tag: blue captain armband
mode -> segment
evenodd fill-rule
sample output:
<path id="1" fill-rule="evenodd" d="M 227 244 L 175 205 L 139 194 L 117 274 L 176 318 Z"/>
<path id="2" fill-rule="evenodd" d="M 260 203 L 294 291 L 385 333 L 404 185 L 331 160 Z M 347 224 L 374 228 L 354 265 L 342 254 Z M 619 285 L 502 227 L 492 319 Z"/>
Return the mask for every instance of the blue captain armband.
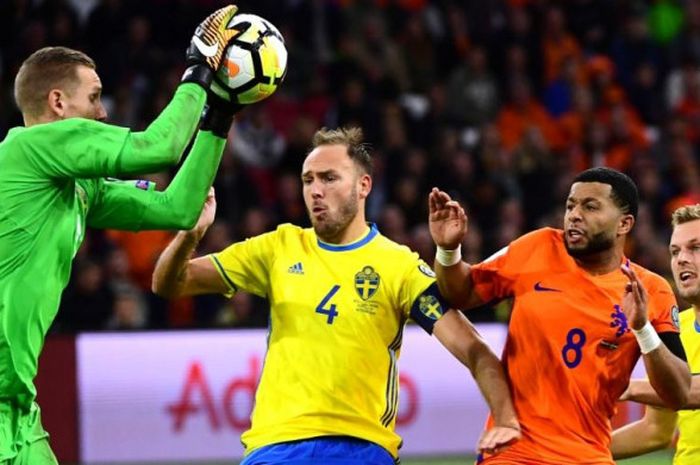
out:
<path id="1" fill-rule="evenodd" d="M 450 308 L 440 293 L 437 283 L 433 283 L 419 295 L 413 303 L 410 313 L 411 318 L 427 332 L 432 335 L 434 323 L 441 318 L 443 314 L 447 312 Z"/>

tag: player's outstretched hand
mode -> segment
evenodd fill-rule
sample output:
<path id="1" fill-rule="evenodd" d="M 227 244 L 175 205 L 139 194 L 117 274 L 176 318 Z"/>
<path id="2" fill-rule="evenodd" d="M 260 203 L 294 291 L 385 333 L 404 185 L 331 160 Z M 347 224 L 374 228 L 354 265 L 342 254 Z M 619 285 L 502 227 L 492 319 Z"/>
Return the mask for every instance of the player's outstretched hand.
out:
<path id="1" fill-rule="evenodd" d="M 214 221 L 216 213 L 216 209 L 217 205 L 215 195 L 215 191 L 214 187 L 210 187 L 207 197 L 198 221 L 192 229 L 191 232 L 195 234 L 200 238 L 202 237 Z"/>
<path id="2" fill-rule="evenodd" d="M 181 82 L 195 82 L 208 89 L 214 74 L 219 67 L 223 58 L 225 50 L 233 37 L 239 32 L 235 29 L 229 29 L 228 25 L 238 9 L 235 5 L 229 5 L 216 11 L 207 17 L 196 29 L 186 52 L 186 60 L 188 67 Z"/>
<path id="3" fill-rule="evenodd" d="M 633 269 L 626 264 L 621 265 L 622 272 L 626 275 L 629 280 L 625 287 L 625 291 L 622 304 L 622 309 L 631 328 L 635 330 L 640 330 L 646 323 L 648 319 L 647 314 L 647 292 L 639 279 Z"/>
<path id="4" fill-rule="evenodd" d="M 514 443 L 520 439 L 521 435 L 521 431 L 519 427 L 509 426 L 495 426 L 487 431 L 484 431 L 479 439 L 478 448 L 478 453 L 497 454 L 504 451 Z"/>
<path id="5" fill-rule="evenodd" d="M 468 219 L 464 209 L 445 192 L 433 187 L 429 195 L 429 227 L 432 238 L 437 245 L 448 250 L 456 249 L 461 242 L 467 231 L 468 225 Z"/>

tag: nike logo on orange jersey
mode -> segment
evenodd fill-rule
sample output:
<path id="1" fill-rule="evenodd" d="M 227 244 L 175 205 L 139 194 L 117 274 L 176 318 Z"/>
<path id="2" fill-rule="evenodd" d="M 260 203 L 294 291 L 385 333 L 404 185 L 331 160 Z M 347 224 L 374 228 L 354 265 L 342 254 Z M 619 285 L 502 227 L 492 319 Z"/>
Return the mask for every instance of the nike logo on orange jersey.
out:
<path id="1" fill-rule="evenodd" d="M 534 286 L 535 291 L 548 292 L 562 292 L 561 290 L 552 288 L 545 287 L 541 285 L 541 282 L 537 282 Z"/>

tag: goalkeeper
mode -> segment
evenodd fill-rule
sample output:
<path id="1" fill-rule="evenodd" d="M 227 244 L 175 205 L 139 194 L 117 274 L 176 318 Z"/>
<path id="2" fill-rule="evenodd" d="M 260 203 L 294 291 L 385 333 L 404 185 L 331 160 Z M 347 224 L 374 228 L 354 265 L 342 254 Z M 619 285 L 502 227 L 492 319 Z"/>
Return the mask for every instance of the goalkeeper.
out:
<path id="1" fill-rule="evenodd" d="M 235 108 L 207 98 L 207 91 L 228 42 L 235 32 L 226 28 L 237 7 L 227 6 L 207 17 L 196 30 L 186 54 L 187 68 L 171 102 L 145 131 L 140 132 L 105 124 L 106 113 L 100 99 L 101 85 L 93 60 L 81 52 L 61 47 L 39 49 L 23 63 L 15 79 L 15 96 L 26 126 L 12 129 L 0 144 L 0 465 L 52 465 L 57 463 L 41 423 L 33 381 L 45 335 L 56 314 L 61 293 L 69 278 L 72 260 L 83 239 L 86 226 L 132 230 L 165 229 L 189 229 L 196 223 L 216 173 Z M 187 159 L 167 189 L 158 193 L 146 181 L 116 181 L 105 177 L 124 177 L 160 171 L 179 162 L 197 127 L 207 102 L 208 106 Z"/>

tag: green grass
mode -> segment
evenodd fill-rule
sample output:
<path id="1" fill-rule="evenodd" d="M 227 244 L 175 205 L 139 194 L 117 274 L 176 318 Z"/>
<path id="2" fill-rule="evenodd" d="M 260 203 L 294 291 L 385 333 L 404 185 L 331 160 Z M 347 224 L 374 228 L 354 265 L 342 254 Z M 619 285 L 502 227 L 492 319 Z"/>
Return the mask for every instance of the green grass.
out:
<path id="1" fill-rule="evenodd" d="M 402 458 L 401 462 L 404 465 L 472 465 L 474 461 L 474 456 L 463 456 L 461 457 L 440 457 Z M 672 462 L 673 450 L 666 450 L 644 455 L 636 458 L 618 461 L 618 465 L 671 465 Z"/>
<path id="2" fill-rule="evenodd" d="M 670 465 L 672 462 L 673 454 L 674 450 L 665 450 L 644 455 L 644 456 L 632 459 L 618 461 L 618 465 Z"/>
<path id="3" fill-rule="evenodd" d="M 406 457 L 401 459 L 402 465 L 473 465 L 475 458 L 474 456 L 465 455 L 463 456 L 457 456 L 441 457 L 437 456 L 415 457 Z M 671 465 L 672 462 L 673 450 L 669 450 L 661 451 L 645 455 L 637 458 L 618 461 L 618 465 Z M 204 463 L 200 462 L 196 463 L 186 463 L 184 462 L 177 465 L 235 465 L 231 462 Z M 140 465 L 162 465 L 164 464 L 151 462 Z M 168 465 L 176 465 L 176 464 L 169 463 Z M 121 464 L 111 464 L 115 465 Z"/>

